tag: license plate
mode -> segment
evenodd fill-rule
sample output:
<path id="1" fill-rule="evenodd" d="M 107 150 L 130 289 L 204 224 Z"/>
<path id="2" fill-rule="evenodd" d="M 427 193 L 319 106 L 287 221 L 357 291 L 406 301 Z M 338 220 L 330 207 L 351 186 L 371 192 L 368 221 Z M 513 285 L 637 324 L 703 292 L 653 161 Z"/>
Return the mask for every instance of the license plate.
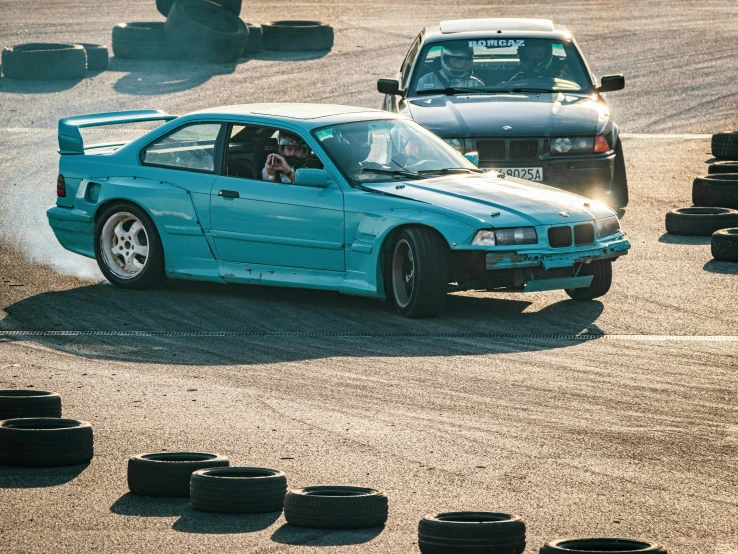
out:
<path id="1" fill-rule="evenodd" d="M 541 182 L 543 179 L 543 172 L 542 167 L 530 167 L 526 168 L 518 167 L 516 168 L 494 168 L 499 172 L 515 177 L 532 181 Z"/>

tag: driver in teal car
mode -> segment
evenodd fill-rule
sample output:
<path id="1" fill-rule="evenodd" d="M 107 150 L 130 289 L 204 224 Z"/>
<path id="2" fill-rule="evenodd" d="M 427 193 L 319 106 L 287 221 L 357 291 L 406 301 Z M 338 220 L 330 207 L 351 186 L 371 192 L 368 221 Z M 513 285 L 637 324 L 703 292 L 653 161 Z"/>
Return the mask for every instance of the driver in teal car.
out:
<path id="1" fill-rule="evenodd" d="M 270 154 L 267 158 L 265 165 L 262 171 L 262 179 L 268 181 L 275 181 L 292 184 L 295 180 L 295 171 L 306 164 L 310 155 L 310 149 L 306 143 L 298 136 L 291 133 L 284 132 L 280 132 L 278 143 L 279 154 Z"/>

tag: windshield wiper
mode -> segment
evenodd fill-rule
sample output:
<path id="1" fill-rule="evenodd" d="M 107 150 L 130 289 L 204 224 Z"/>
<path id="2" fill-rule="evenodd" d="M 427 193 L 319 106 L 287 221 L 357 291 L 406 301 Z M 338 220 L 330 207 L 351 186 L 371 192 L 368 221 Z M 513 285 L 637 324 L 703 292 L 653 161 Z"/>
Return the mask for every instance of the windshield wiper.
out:
<path id="1" fill-rule="evenodd" d="M 548 89 L 541 88 L 523 87 L 513 88 L 508 92 L 519 93 L 527 92 L 534 93 L 550 93 L 555 91 Z"/>
<path id="2" fill-rule="evenodd" d="M 420 173 L 418 172 L 395 170 L 384 169 L 378 168 L 363 168 L 360 173 L 372 173 L 384 175 L 389 175 L 393 177 L 407 177 L 416 179 L 420 177 Z"/>
<path id="3" fill-rule="evenodd" d="M 453 173 L 465 172 L 480 173 L 485 173 L 485 170 L 477 168 L 450 167 L 449 167 L 446 168 L 438 169 L 418 170 L 420 171 L 416 172 L 420 175 L 429 175 L 434 174 L 447 175 Z"/>

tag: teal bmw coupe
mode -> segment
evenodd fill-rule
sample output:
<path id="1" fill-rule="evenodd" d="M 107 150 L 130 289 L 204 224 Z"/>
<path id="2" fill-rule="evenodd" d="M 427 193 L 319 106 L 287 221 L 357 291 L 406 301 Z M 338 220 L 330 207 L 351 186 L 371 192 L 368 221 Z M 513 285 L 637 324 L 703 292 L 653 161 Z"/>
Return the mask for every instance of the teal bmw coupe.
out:
<path id="1" fill-rule="evenodd" d="M 62 118 L 59 123 L 60 158 L 56 205 L 47 211 L 50 225 L 63 248 L 95 259 L 106 278 L 117 287 L 141 289 L 158 285 L 168 278 L 322 289 L 391 300 L 403 317 L 431 317 L 441 312 L 448 291 L 473 290 L 529 292 L 562 289 L 575 300 L 589 300 L 603 295 L 611 288 L 612 262 L 630 249 L 615 212 L 602 203 L 540 184 L 478 168 L 474 152 L 463 155 L 414 121 L 385 111 L 323 104 L 255 104 L 214 108 L 176 117 L 153 109 Z M 161 125 L 130 142 L 85 145 L 80 128 L 163 120 Z"/>

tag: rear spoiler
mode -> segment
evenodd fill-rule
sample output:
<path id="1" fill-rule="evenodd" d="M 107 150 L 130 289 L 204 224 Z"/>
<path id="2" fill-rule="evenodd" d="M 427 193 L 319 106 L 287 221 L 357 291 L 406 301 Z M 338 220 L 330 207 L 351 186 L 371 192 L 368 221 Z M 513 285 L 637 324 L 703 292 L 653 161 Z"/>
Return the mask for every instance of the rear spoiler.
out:
<path id="1" fill-rule="evenodd" d="M 84 154 L 85 150 L 84 142 L 79 129 L 83 128 L 151 121 L 171 121 L 179 116 L 170 115 L 158 110 L 137 110 L 133 111 L 114 112 L 76 116 L 60 119 L 58 125 L 59 154 Z"/>

